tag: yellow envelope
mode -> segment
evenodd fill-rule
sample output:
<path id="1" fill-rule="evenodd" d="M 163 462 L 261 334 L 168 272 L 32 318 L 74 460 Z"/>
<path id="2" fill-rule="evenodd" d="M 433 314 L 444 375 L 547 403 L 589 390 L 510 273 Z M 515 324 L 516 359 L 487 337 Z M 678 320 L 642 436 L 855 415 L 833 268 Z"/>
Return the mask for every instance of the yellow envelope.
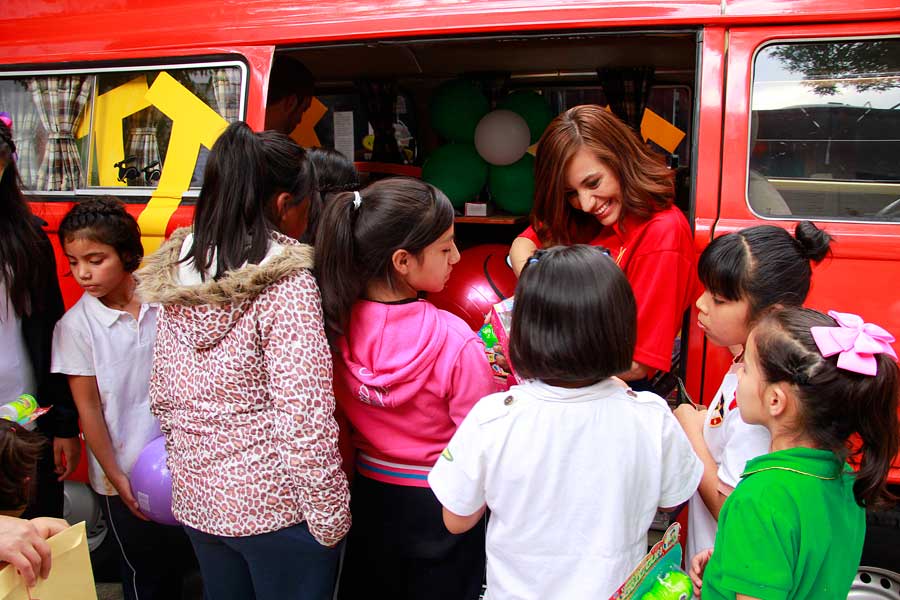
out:
<path id="1" fill-rule="evenodd" d="M 13 566 L 8 565 L 0 570 L 0 600 L 97 600 L 96 592 L 90 559 L 85 523 L 81 522 L 52 537 L 48 541 L 51 549 L 52 563 L 50 575 L 46 580 L 38 578 L 38 582 L 34 588 L 27 591 L 25 581 Z"/>

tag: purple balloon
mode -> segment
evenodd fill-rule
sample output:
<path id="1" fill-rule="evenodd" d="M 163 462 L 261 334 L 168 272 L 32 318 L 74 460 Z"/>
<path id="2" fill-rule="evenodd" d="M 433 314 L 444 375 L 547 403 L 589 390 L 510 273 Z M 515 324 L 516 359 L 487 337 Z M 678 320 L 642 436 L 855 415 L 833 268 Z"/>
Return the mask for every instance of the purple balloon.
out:
<path id="1" fill-rule="evenodd" d="M 165 447 L 165 439 L 161 436 L 151 441 L 141 452 L 131 471 L 130 478 L 131 487 L 142 513 L 155 522 L 166 525 L 181 526 L 172 514 L 172 488 L 171 475 L 166 463 L 167 455 Z"/>

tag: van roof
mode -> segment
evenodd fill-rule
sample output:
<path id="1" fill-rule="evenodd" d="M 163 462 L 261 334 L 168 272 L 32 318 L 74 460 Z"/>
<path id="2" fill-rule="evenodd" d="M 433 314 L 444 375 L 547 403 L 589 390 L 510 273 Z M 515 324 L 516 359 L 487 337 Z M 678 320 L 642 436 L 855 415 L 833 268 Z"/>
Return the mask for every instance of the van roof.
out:
<path id="1" fill-rule="evenodd" d="M 720 23 L 768 23 L 877 20 L 900 18 L 900 8 L 895 0 L 654 0 L 429 0 L 418 2 L 407 0 L 315 0 L 303 3 L 292 0 L 245 0 L 225 3 L 220 0 L 153 0 L 126 8 L 110 9 L 108 0 L 31 0 L 7 5 L 0 16 L 0 61 L 18 63 L 99 59 L 136 49 L 211 47 L 232 48 L 236 45 L 291 45 L 342 40 L 442 36 L 458 34 L 627 28 L 694 26 Z"/>

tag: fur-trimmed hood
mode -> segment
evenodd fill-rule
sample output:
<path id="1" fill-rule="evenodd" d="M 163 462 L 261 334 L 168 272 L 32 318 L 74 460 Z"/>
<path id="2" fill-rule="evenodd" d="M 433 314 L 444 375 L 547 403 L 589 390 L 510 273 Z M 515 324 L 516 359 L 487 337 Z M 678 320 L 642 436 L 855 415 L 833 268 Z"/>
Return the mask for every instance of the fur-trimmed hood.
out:
<path id="1" fill-rule="evenodd" d="M 191 234 L 191 228 L 180 228 L 157 251 L 145 260 L 145 264 L 136 274 L 138 281 L 137 290 L 142 302 L 161 304 L 166 318 L 174 322 L 183 334 L 182 339 L 198 348 L 208 348 L 218 343 L 258 296 L 270 285 L 313 266 L 313 248 L 276 232 L 272 232 L 272 245 L 265 259 L 259 264 L 248 264 L 227 273 L 217 281 L 209 279 L 199 283 L 184 281 L 184 271 L 191 264 L 180 261 L 185 254 L 185 242 Z"/>

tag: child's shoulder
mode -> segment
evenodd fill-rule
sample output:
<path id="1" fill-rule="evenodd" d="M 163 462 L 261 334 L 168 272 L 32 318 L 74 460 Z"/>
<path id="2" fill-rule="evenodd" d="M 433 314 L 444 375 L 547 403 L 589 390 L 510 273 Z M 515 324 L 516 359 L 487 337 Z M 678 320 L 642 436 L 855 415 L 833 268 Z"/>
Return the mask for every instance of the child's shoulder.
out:
<path id="1" fill-rule="evenodd" d="M 474 405 L 469 414 L 469 418 L 474 419 L 476 423 L 480 426 L 499 420 L 512 414 L 517 404 L 520 405 L 528 396 L 521 391 L 515 389 L 523 386 L 514 386 L 509 391 L 493 393 L 485 396 Z"/>
<path id="2" fill-rule="evenodd" d="M 654 392 L 646 391 L 636 391 L 629 389 L 623 389 L 622 396 L 630 403 L 644 410 L 659 412 L 670 413 L 671 409 L 666 401 Z"/>
<path id="3" fill-rule="evenodd" d="M 58 321 L 58 325 L 69 328 L 82 329 L 86 329 L 90 315 L 90 310 L 89 303 L 95 299 L 85 292 L 63 315 Z"/>
<path id="4" fill-rule="evenodd" d="M 447 327 L 448 331 L 460 339 L 466 341 L 477 338 L 477 335 L 462 318 L 448 311 L 441 309 L 426 301 L 428 311 L 434 311 L 437 316 Z"/>

